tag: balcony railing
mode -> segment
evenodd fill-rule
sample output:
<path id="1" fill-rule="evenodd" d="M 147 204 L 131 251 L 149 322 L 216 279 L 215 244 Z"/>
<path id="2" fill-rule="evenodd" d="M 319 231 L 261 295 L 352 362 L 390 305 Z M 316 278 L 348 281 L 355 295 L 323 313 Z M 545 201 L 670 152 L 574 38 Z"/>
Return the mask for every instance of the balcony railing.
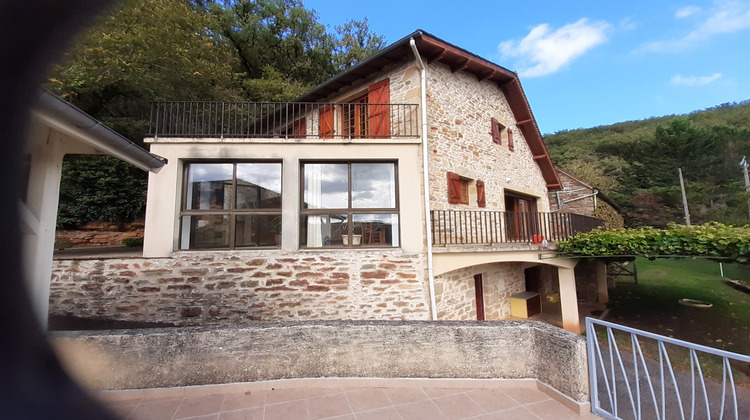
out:
<path id="1" fill-rule="evenodd" d="M 154 137 L 280 138 L 419 138 L 418 105 L 414 104 L 322 103 L 240 102 L 153 102 L 151 108 L 149 136 Z"/>
<path id="2" fill-rule="evenodd" d="M 433 245 L 493 244 L 502 243 L 538 243 L 545 239 L 557 242 L 566 240 L 577 233 L 588 232 L 599 226 L 603 225 L 603 220 L 591 217 L 570 213 L 514 212 L 492 211 L 474 211 L 432 210 L 431 215 L 431 224 Z"/>

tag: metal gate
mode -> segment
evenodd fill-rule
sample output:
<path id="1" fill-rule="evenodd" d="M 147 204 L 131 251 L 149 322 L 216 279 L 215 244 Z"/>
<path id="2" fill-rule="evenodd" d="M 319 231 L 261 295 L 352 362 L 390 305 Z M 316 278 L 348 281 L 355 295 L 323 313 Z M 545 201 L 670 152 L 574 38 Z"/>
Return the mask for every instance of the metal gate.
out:
<path id="1" fill-rule="evenodd" d="M 738 369 L 749 369 L 750 356 L 719 350 L 587 317 L 586 328 L 592 412 L 607 419 L 654 419 L 658 420 L 675 419 L 750 419 L 750 370 L 743 373 Z M 744 386 L 738 386 L 739 380 L 744 380 Z"/>

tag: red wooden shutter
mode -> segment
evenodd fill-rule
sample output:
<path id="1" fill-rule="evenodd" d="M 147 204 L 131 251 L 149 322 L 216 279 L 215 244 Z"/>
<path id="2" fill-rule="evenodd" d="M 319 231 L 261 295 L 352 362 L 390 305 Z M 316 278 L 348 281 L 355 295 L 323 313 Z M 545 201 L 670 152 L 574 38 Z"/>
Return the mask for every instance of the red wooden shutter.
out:
<path id="1" fill-rule="evenodd" d="M 513 134 L 510 128 L 509 127 L 507 131 L 508 135 L 508 146 L 510 151 L 514 151 Z"/>
<path id="2" fill-rule="evenodd" d="M 485 207 L 486 205 L 485 192 L 485 186 L 483 181 L 476 181 L 477 195 L 477 203 L 479 207 Z"/>
<path id="3" fill-rule="evenodd" d="M 501 144 L 501 137 L 499 125 L 498 121 L 494 118 L 492 118 L 491 121 L 491 132 L 492 140 L 494 143 Z"/>
<path id="4" fill-rule="evenodd" d="M 449 203 L 461 203 L 461 181 L 459 175 L 448 171 L 448 187 Z"/>
<path id="5" fill-rule="evenodd" d="M 303 117 L 295 121 L 294 121 L 292 129 L 292 138 L 304 138 L 306 135 L 306 119 L 307 118 Z"/>
<path id="6" fill-rule="evenodd" d="M 368 100 L 369 108 L 369 134 L 373 137 L 390 137 L 390 105 L 389 107 L 390 99 L 389 80 L 387 78 L 369 86 Z"/>
<path id="7" fill-rule="evenodd" d="M 332 105 L 328 105 L 323 107 L 319 111 L 319 132 L 320 138 L 332 138 L 335 133 L 334 126 L 334 109 Z"/>

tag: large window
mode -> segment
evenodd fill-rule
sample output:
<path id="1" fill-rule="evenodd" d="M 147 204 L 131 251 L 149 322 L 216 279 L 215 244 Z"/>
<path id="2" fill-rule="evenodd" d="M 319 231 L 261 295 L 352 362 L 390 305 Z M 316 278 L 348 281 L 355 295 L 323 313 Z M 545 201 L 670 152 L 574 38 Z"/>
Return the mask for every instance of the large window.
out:
<path id="1" fill-rule="evenodd" d="M 302 201 L 300 231 L 300 242 L 302 246 L 311 248 L 326 247 L 399 246 L 399 239 L 398 235 L 397 168 L 395 163 L 371 162 L 330 162 L 324 163 L 310 162 L 302 164 Z"/>
<path id="2" fill-rule="evenodd" d="M 281 220 L 281 187 L 282 165 L 277 162 L 253 162 L 199 163 L 185 164 L 185 177 L 181 216 L 180 249 L 267 247 L 276 247 L 280 246 Z"/>

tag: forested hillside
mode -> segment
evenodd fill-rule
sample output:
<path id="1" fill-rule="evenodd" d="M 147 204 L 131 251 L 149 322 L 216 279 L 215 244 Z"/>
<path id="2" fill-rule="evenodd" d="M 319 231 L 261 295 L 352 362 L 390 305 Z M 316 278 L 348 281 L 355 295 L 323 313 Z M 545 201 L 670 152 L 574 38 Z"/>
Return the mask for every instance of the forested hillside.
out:
<path id="1" fill-rule="evenodd" d="M 545 136 L 545 141 L 555 164 L 596 186 L 621 206 L 625 212 L 626 222 L 634 226 L 643 225 L 664 226 L 669 222 L 685 223 L 677 168 L 683 168 L 691 219 L 694 224 L 712 221 L 741 225 L 750 223 L 748 215 L 748 199 L 750 195 L 746 193 L 742 169 L 739 164 L 744 155 L 750 157 L 750 100 L 739 103 L 725 104 L 686 115 L 661 117 L 584 129 L 564 131 Z"/>
<path id="2" fill-rule="evenodd" d="M 63 61 L 52 68 L 46 88 L 66 99 L 136 143 L 141 144 L 147 131 L 150 101 L 281 101 L 291 99 L 376 52 L 385 45 L 384 39 L 370 32 L 366 21 L 347 21 L 331 29 L 319 23 L 315 12 L 305 8 L 302 0 L 126 0 L 78 37 Z M 121 222 L 142 216 L 145 204 L 146 174 L 121 161 L 104 156 L 71 157 L 65 159 L 61 188 L 59 226 L 74 227 L 91 220 Z"/>

